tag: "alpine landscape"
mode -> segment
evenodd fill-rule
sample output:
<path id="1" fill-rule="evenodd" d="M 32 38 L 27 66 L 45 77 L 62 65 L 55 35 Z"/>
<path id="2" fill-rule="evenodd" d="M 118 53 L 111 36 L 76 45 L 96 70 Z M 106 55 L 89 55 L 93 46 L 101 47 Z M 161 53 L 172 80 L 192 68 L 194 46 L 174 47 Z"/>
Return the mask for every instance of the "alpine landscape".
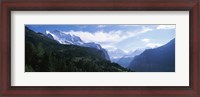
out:
<path id="1" fill-rule="evenodd" d="M 87 25 L 49 25 L 25 25 L 25 72 L 175 72 L 175 25 L 121 25 L 112 24 L 100 25 L 95 24 Z"/>

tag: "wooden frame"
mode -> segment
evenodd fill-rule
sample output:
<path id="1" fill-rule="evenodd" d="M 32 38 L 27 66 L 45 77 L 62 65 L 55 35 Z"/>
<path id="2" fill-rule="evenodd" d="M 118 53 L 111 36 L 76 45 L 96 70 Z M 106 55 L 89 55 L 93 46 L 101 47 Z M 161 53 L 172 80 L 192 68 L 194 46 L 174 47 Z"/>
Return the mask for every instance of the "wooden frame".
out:
<path id="1" fill-rule="evenodd" d="M 1 18 L 0 47 L 0 52 L 1 76 L 0 74 L 1 80 L 1 89 L 0 96 L 18 96 L 16 97 L 23 96 L 37 96 L 35 97 L 42 96 L 123 96 L 144 97 L 200 97 L 200 76 L 199 53 L 199 22 L 199 4 L 200 0 L 84 0 L 86 1 L 78 0 L 70 0 L 66 1 L 62 0 L 58 1 L 50 0 L 51 1 L 42 0 L 30 1 L 14 0 L 9 1 L 1 1 Z M 27 87 L 15 86 L 11 86 L 11 61 L 11 22 L 10 24 L 11 18 L 11 12 L 11 11 L 20 10 L 32 11 L 37 10 L 42 11 L 49 10 L 60 11 L 58 10 L 89 11 L 123 11 L 183 11 L 190 11 L 190 86 L 188 87 L 183 86 L 175 87 L 170 86 L 160 87 L 156 86 L 140 87 L 113 86 L 113 87 L 109 86 L 93 87 L 86 86 L 82 87 L 77 86 L 75 87 L 71 86 L 69 87 L 65 86 L 61 87 L 45 86 L 47 87 L 37 86 L 32 87 L 28 86 Z"/>

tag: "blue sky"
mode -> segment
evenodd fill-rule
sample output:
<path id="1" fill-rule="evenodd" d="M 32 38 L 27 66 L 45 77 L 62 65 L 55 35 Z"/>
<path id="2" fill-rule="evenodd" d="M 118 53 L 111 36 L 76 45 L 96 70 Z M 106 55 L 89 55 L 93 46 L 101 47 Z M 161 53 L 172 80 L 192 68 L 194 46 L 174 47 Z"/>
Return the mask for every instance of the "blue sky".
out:
<path id="1" fill-rule="evenodd" d="M 43 33 L 47 31 L 59 30 L 60 31 L 67 34 L 72 34 L 80 37 L 83 41 L 88 42 L 94 42 L 99 44 L 104 48 L 108 50 L 120 49 L 127 52 L 133 50 L 139 49 L 140 48 L 144 48 L 151 47 L 151 48 L 163 45 L 165 44 L 174 38 L 175 38 L 175 34 L 176 28 L 175 30 L 176 25 L 119 25 L 121 24 L 113 25 L 108 24 L 104 25 L 25 25 L 27 26 L 31 29 L 37 32 L 41 32 Z"/>

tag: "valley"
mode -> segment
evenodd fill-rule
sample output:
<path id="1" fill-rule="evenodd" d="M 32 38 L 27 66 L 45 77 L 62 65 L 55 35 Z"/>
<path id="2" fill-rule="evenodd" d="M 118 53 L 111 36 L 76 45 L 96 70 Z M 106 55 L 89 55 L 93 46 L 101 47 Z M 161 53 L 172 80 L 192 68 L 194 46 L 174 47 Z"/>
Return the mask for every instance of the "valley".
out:
<path id="1" fill-rule="evenodd" d="M 175 72 L 175 38 L 164 44 L 163 45 L 157 44 L 154 46 L 148 46 L 143 48 L 139 47 L 133 47 L 137 49 L 129 49 L 129 51 L 125 51 L 119 48 L 110 49 L 105 46 L 103 42 L 85 41 L 85 37 L 89 37 L 83 35 L 89 32 L 84 32 L 74 33 L 73 31 L 67 32 L 62 31 L 58 30 L 47 30 L 39 32 L 29 27 L 32 26 L 26 26 L 25 29 L 25 71 L 28 72 Z M 148 43 L 150 39 L 144 39 L 141 41 Z M 102 37 L 103 39 L 103 34 L 98 34 Z M 78 34 L 80 33 L 84 34 L 81 36 Z M 115 32 L 118 33 L 120 32 Z"/>

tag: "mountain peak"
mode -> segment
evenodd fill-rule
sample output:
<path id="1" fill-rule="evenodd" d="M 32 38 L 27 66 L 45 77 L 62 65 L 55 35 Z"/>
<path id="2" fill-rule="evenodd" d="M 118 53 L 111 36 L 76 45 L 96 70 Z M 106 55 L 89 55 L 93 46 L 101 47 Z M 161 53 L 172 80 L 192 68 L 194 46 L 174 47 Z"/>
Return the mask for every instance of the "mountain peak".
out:
<path id="1" fill-rule="evenodd" d="M 99 44 L 93 43 L 95 42 L 84 43 L 80 37 L 72 34 L 67 33 L 63 33 L 63 32 L 56 30 L 51 31 L 53 32 L 49 31 L 46 31 L 46 35 L 51 34 L 52 37 L 54 37 L 54 40 L 58 41 L 62 44 L 69 44 L 81 46 L 88 47 L 90 47 L 98 49 L 102 49 L 102 48 Z"/>
<path id="2" fill-rule="evenodd" d="M 127 54 L 127 53 L 120 49 L 116 49 L 108 51 L 109 55 L 111 58 L 112 59 L 120 58 Z"/>
<path id="3" fill-rule="evenodd" d="M 75 45 L 85 47 L 96 48 L 94 49 L 102 50 L 104 53 L 107 60 L 109 60 L 109 57 L 106 50 L 101 47 L 101 45 L 94 42 L 89 42 L 87 43 L 83 42 L 81 38 L 80 37 L 73 34 L 67 33 L 63 33 L 62 31 L 56 30 L 52 30 L 54 31 L 46 31 L 45 35 L 48 37 L 57 41 L 61 44 L 71 45 Z"/>
<path id="4" fill-rule="evenodd" d="M 141 72 L 174 72 L 175 70 L 175 39 L 172 40 L 166 44 L 160 47 L 152 49 L 148 49 L 146 50 L 141 54 L 135 57 L 134 58 L 131 62 L 128 67 L 129 69 Z"/>

